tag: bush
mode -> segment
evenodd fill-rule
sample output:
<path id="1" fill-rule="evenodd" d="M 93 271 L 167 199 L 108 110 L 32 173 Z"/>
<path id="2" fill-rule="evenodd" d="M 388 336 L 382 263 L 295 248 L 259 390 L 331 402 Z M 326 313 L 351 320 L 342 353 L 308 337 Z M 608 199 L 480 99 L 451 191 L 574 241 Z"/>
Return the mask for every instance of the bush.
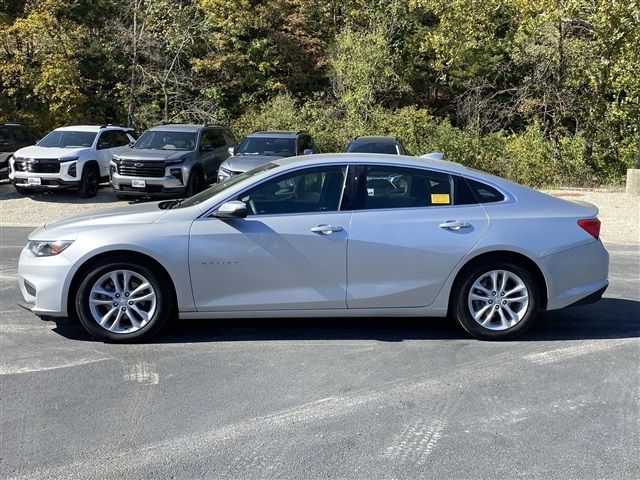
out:
<path id="1" fill-rule="evenodd" d="M 406 107 L 394 110 L 374 107 L 364 116 L 353 119 L 341 108 L 329 99 L 320 97 L 299 105 L 291 95 L 284 94 L 276 97 L 256 109 L 249 110 L 234 122 L 235 129 L 243 135 L 256 129 L 275 130 L 307 130 L 313 135 L 319 148 L 324 152 L 341 152 L 352 137 L 358 135 L 382 135 L 395 136 L 401 139 L 410 153 L 418 156 L 433 151 L 443 152 L 446 159 L 521 183 L 535 187 L 568 186 L 594 186 L 598 184 L 596 172 L 585 162 L 583 150 L 584 142 L 583 135 L 565 136 L 553 141 L 545 137 L 539 124 L 530 124 L 524 132 L 507 135 L 501 132 L 482 135 L 454 127 L 448 121 L 431 116 L 427 110 L 414 107 Z"/>

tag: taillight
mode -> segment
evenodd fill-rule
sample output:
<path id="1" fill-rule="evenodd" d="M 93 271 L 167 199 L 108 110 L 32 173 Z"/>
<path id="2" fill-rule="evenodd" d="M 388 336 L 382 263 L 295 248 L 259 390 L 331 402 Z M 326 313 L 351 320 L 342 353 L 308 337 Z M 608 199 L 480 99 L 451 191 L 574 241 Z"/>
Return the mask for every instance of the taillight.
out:
<path id="1" fill-rule="evenodd" d="M 599 219 L 595 218 L 590 218 L 588 219 L 579 219 L 577 222 L 578 225 L 597 240 L 599 237 L 601 223 Z"/>

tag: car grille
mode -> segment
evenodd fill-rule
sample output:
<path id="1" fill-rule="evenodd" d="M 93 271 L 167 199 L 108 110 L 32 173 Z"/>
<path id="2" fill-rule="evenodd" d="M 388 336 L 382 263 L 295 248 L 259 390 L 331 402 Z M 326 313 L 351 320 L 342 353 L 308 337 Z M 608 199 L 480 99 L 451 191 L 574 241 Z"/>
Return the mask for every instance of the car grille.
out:
<path id="1" fill-rule="evenodd" d="M 138 162 L 134 161 L 120 160 L 117 164 L 117 173 L 124 176 L 149 177 L 165 177 L 165 167 L 164 162 Z"/>
<path id="2" fill-rule="evenodd" d="M 14 160 L 14 167 L 15 171 L 20 172 L 43 173 L 59 173 L 60 169 L 60 165 L 58 159 L 34 159 L 36 160 L 23 161 Z"/>

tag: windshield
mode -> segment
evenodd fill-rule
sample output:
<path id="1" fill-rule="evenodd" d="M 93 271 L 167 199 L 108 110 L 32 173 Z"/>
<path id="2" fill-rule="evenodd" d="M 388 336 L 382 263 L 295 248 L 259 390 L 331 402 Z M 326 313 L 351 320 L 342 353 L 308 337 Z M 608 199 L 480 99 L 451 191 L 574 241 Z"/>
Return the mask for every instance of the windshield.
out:
<path id="1" fill-rule="evenodd" d="M 263 172 L 277 167 L 278 165 L 274 163 L 268 163 L 232 177 L 222 182 L 214 184 L 213 186 L 193 196 L 182 201 L 173 208 L 178 208 L 187 207 L 199 204 L 230 187 L 239 183 L 246 179 L 257 175 Z"/>
<path id="2" fill-rule="evenodd" d="M 295 155 L 295 138 L 267 137 L 245 137 L 244 139 L 235 151 L 234 155 L 255 155 L 266 156 L 289 157 Z"/>
<path id="3" fill-rule="evenodd" d="M 38 142 L 39 147 L 75 148 L 89 148 L 93 145 L 97 132 L 76 131 L 56 130 L 51 132 Z"/>
<path id="4" fill-rule="evenodd" d="M 138 149 L 168 150 L 189 151 L 194 150 L 196 146 L 196 132 L 160 131 L 154 130 L 152 131 L 145 131 L 131 148 Z"/>
<path id="5" fill-rule="evenodd" d="M 371 153 L 394 154 L 398 154 L 398 150 L 396 144 L 391 142 L 371 141 L 366 142 L 362 141 L 363 142 L 355 142 L 351 143 L 347 149 L 347 152 L 352 153 Z"/>

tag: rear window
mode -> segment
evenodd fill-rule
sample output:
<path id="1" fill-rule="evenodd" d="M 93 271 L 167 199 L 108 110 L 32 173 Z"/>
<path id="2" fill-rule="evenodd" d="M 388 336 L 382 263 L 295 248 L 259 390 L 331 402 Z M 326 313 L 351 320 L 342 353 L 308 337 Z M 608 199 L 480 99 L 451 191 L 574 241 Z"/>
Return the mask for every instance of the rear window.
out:
<path id="1" fill-rule="evenodd" d="M 491 203 L 506 200 L 503 194 L 493 187 L 478 181 L 470 179 L 467 179 L 468 184 L 477 200 L 480 203 Z"/>

